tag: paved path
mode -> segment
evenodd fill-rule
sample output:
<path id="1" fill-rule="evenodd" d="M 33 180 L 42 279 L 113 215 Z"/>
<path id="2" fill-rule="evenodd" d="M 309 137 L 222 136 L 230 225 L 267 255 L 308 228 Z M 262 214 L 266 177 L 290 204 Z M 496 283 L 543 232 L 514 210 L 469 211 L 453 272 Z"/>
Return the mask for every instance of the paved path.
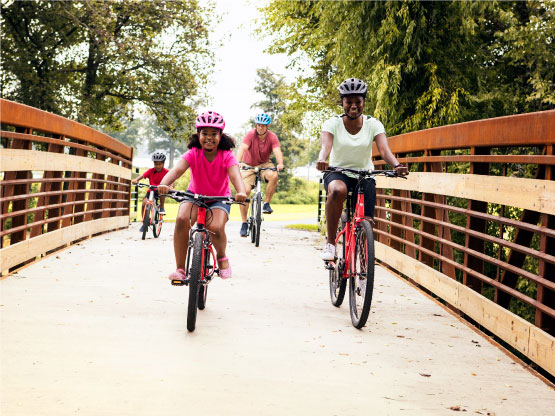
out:
<path id="1" fill-rule="evenodd" d="M 383 269 L 377 268 L 375 299 L 368 325 L 362 330 L 353 329 L 346 304 L 337 310 L 329 302 L 327 275 L 317 255 L 322 239 L 315 233 L 284 229 L 268 222 L 258 250 L 238 235 L 239 223 L 228 224 L 229 253 L 235 273 L 230 281 L 217 280 L 210 286 L 207 309 L 199 312 L 195 333 L 186 332 L 186 288 L 171 287 L 166 277 L 173 264 L 171 236 L 173 224 L 166 224 L 161 239 L 140 240 L 136 223 L 130 229 L 93 238 L 44 260 L 0 282 L 1 348 L 0 415 L 26 415 L 359 415 L 450 415 L 465 410 L 467 414 L 498 415 L 554 415 L 555 391 L 433 301 Z"/>

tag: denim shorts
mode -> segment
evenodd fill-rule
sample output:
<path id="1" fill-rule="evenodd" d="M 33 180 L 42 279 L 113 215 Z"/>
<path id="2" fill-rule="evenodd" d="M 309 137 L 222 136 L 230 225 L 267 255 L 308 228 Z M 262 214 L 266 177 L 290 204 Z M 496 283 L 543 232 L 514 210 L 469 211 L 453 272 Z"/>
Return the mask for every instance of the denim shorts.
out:
<path id="1" fill-rule="evenodd" d="M 323 176 L 325 190 L 328 192 L 328 186 L 332 181 L 337 180 L 344 182 L 347 188 L 348 192 L 352 192 L 351 202 L 351 206 L 354 210 L 358 196 L 355 189 L 358 179 L 352 178 L 340 172 L 328 172 Z M 364 204 L 365 216 L 373 218 L 376 201 L 376 185 L 374 179 L 364 179 L 361 181 L 361 185 L 364 195 Z"/>
<path id="2" fill-rule="evenodd" d="M 231 206 L 230 204 L 226 204 L 220 201 L 214 201 L 212 202 L 207 202 L 206 205 L 211 209 L 219 209 L 225 211 L 227 215 L 228 220 L 229 219 L 230 209 L 231 211 Z M 191 202 L 191 200 L 185 200 L 180 203 L 180 205 L 184 203 Z"/>

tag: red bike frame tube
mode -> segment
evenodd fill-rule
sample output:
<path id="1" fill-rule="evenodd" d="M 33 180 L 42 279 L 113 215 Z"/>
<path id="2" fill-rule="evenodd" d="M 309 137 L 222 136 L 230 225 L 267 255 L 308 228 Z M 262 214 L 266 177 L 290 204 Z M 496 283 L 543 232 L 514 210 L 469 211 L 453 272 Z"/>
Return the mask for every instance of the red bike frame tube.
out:
<path id="1" fill-rule="evenodd" d="M 362 193 L 358 193 L 357 197 L 357 201 L 356 208 L 354 216 L 357 223 L 364 219 L 364 194 Z"/>
<path id="2" fill-rule="evenodd" d="M 202 207 L 200 207 L 198 208 L 197 217 L 197 225 L 205 225 L 206 215 L 206 208 Z"/>

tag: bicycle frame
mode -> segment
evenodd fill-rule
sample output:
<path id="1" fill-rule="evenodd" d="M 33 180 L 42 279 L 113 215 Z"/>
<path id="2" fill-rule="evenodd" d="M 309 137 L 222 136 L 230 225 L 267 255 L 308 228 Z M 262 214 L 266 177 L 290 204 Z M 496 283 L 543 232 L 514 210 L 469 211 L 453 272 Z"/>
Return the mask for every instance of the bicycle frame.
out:
<path id="1" fill-rule="evenodd" d="M 244 167 L 241 169 L 246 170 L 250 170 L 250 169 L 254 170 L 256 176 L 255 181 L 255 187 L 254 192 L 255 194 L 260 193 L 262 197 L 264 195 L 261 188 L 261 184 L 262 180 L 261 177 L 261 173 L 265 170 L 270 170 L 277 171 L 276 168 L 268 168 L 250 167 L 246 168 Z"/>
<path id="2" fill-rule="evenodd" d="M 209 231 L 206 227 L 206 214 L 207 210 L 206 207 L 198 206 L 196 225 L 189 231 L 189 238 L 188 249 L 186 259 L 186 275 L 189 275 L 189 270 L 191 258 L 191 253 L 193 249 L 194 235 L 197 233 L 201 233 L 204 235 L 203 240 L 203 253 L 201 263 L 201 268 L 202 272 L 200 278 L 200 284 L 207 284 L 212 280 L 212 276 L 217 272 L 217 265 L 216 254 L 211 241 L 210 240 Z M 211 256 L 214 265 L 209 274 L 205 274 Z"/>
<path id="3" fill-rule="evenodd" d="M 342 235 L 345 235 L 345 255 L 344 259 L 345 263 L 342 272 L 342 278 L 347 279 L 352 271 L 352 266 L 355 262 L 355 231 L 358 224 L 365 219 L 364 216 L 364 195 L 362 190 L 358 190 L 357 201 L 355 211 L 353 218 L 348 220 L 341 232 L 336 236 L 335 245 L 337 245 Z M 335 267 L 336 266 L 334 261 L 330 261 L 330 266 Z"/>

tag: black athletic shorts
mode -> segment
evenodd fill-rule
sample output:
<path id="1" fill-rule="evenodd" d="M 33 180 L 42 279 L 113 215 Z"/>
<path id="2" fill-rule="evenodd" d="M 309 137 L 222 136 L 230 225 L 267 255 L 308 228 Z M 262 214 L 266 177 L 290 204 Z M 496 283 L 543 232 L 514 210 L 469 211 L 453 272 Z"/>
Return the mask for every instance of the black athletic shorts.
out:
<path id="1" fill-rule="evenodd" d="M 329 183 L 335 180 L 340 180 L 346 184 L 348 192 L 352 192 L 351 206 L 353 210 L 356 205 L 357 197 L 357 193 L 355 189 L 358 179 L 352 178 L 340 172 L 328 172 L 323 176 L 325 190 L 328 192 L 328 187 Z M 362 179 L 360 186 L 362 187 L 364 194 L 365 216 L 373 218 L 374 216 L 374 210 L 376 202 L 376 185 L 374 179 Z"/>

